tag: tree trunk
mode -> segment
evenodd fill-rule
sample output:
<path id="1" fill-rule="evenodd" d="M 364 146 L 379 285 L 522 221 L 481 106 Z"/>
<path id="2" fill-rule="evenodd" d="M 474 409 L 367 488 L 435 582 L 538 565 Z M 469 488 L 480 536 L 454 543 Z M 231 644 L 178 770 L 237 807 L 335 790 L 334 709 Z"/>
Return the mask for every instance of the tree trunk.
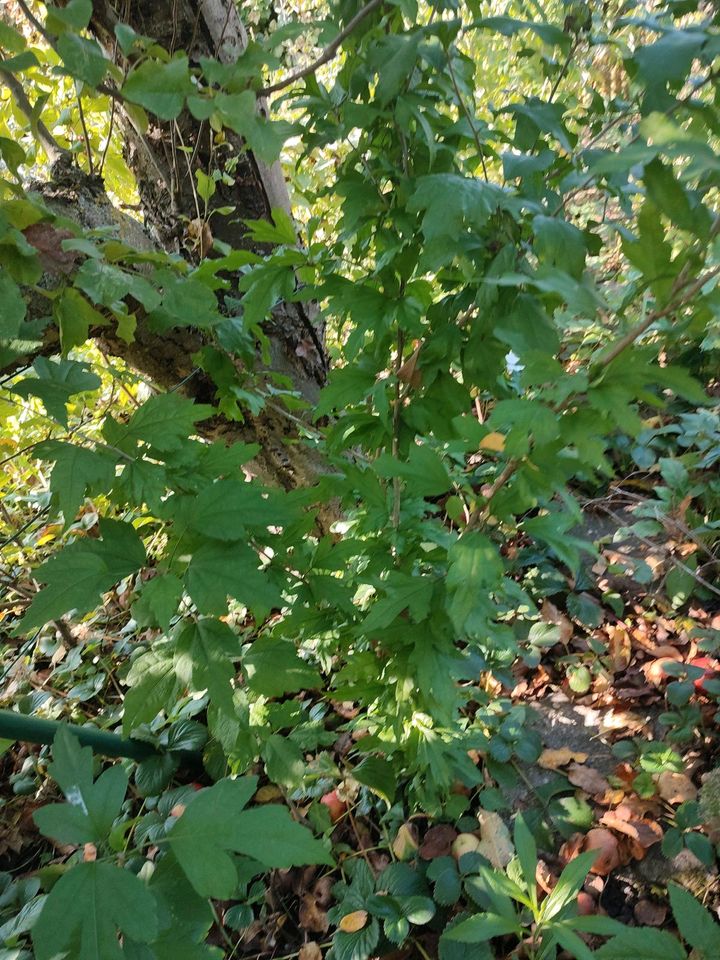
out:
<path id="1" fill-rule="evenodd" d="M 116 109 L 123 134 L 125 158 L 137 181 L 146 234 L 139 233 L 137 222 L 113 209 L 101 187 L 78 172 L 42 189 L 51 208 L 86 227 L 112 223 L 137 247 L 151 242 L 193 260 L 196 256 L 185 242 L 188 222 L 197 217 L 194 180 L 195 170 L 223 169 L 231 159 L 232 187 L 220 180 L 209 208 L 234 206 L 233 217 L 217 215 L 211 222 L 215 238 L 233 247 L 268 253 L 268 247 L 248 242 L 242 219 L 269 219 L 272 208 L 290 209 L 289 197 L 279 164 L 267 167 L 246 150 L 240 138 L 227 129 L 222 153 L 215 148 L 209 123 L 195 120 L 188 111 L 169 124 L 152 118 L 148 131 L 142 132 L 118 102 Z M 233 63 L 247 46 L 247 36 L 232 0 L 115 0 L 95 0 L 91 28 L 107 52 L 121 66 L 127 66 L 115 42 L 114 27 L 119 21 L 130 25 L 138 34 L 150 36 L 172 53 L 183 48 L 192 62 L 209 55 Z M 175 329 L 160 335 L 150 332 L 139 317 L 134 341 L 129 345 L 106 327 L 95 332 L 103 350 L 124 360 L 163 389 L 181 387 L 182 393 L 203 403 L 214 404 L 215 386 L 210 377 L 195 368 L 191 358 L 208 340 L 202 331 L 189 327 Z M 248 413 L 242 424 L 219 415 L 201 426 L 206 435 L 231 441 L 257 442 L 261 447 L 255 466 L 261 479 L 288 489 L 313 483 L 323 468 L 320 460 L 304 443 L 286 443 L 297 434 L 294 418 L 279 407 L 266 406 L 257 417 Z M 270 362 L 260 374 L 279 373 L 290 379 L 294 390 L 312 405 L 325 381 L 327 366 L 321 325 L 314 323 L 307 305 L 286 302 L 276 306 L 263 328 L 270 344 Z M 50 329 L 42 352 L 55 352 L 58 332 Z M 260 100 L 258 110 L 267 109 Z"/>

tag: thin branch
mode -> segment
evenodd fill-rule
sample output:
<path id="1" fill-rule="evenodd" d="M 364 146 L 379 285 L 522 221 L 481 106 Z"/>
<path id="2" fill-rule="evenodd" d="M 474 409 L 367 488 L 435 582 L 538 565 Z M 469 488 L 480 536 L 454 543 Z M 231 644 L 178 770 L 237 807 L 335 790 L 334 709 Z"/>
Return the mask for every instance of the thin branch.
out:
<path id="1" fill-rule="evenodd" d="M 27 118 L 37 137 L 46 153 L 51 164 L 58 160 L 62 156 L 69 156 L 71 152 L 60 146 L 41 119 L 34 117 L 34 109 L 22 85 L 13 74 L 3 71 L 2 66 L 3 61 L 0 57 L 0 80 L 11 92 L 18 107 Z"/>
<path id="2" fill-rule="evenodd" d="M 485 181 L 488 182 L 489 178 L 482 146 L 480 140 L 479 135 L 470 112 L 462 97 L 456 78 L 452 63 L 450 51 L 446 49 L 446 56 L 451 80 L 460 110 L 465 116 L 471 129 L 481 163 Z"/>
<path id="3" fill-rule="evenodd" d="M 77 92 L 77 100 L 81 124 L 86 150 L 88 161 L 88 172 L 92 177 L 94 174 L 94 166 L 92 154 L 92 149 L 89 135 L 85 119 L 81 96 Z"/>
<path id="4" fill-rule="evenodd" d="M 291 74 L 283 80 L 257 91 L 257 98 L 265 97 L 278 92 L 298 81 L 315 73 L 320 67 L 334 58 L 342 44 L 363 20 L 383 4 L 385 0 L 371 0 L 350 20 L 347 25 L 323 51 L 317 59 L 307 66 Z"/>

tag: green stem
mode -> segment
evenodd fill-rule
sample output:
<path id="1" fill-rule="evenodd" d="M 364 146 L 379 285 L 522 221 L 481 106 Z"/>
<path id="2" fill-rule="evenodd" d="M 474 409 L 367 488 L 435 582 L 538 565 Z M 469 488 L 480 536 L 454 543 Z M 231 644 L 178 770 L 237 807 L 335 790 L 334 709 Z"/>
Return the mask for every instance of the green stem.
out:
<path id="1" fill-rule="evenodd" d="M 95 753 L 111 757 L 125 757 L 140 761 L 157 754 L 157 750 L 148 743 L 123 738 L 117 735 L 87 726 L 83 727 L 27 716 L 8 710 L 0 710 L 0 738 L 46 744 L 51 744 L 60 728 L 65 727 L 77 738 L 81 745 L 91 747 Z"/>

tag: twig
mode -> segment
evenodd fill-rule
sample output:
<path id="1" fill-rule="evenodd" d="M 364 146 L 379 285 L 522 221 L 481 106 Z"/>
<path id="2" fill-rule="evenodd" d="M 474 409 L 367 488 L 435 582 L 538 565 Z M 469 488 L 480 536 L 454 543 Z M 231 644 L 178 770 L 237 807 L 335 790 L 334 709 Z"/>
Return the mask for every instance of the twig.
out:
<path id="1" fill-rule="evenodd" d="M 465 116 L 471 129 L 481 163 L 485 181 L 488 182 L 489 178 L 482 146 L 480 140 L 479 135 L 470 112 L 463 99 L 458 85 L 452 63 L 450 51 L 446 49 L 446 56 L 451 80 L 458 103 L 459 108 Z"/>
<path id="2" fill-rule="evenodd" d="M 376 9 L 381 6 L 384 0 L 371 0 L 350 20 L 347 25 L 323 51 L 317 59 L 305 67 L 291 74 L 283 80 L 264 88 L 259 89 L 256 94 L 258 98 L 271 95 L 316 72 L 318 68 L 334 58 L 342 44 L 361 22 Z"/>
<path id="3" fill-rule="evenodd" d="M 85 119 L 81 96 L 78 92 L 77 97 L 79 112 L 88 161 L 88 172 L 92 177 L 94 174 L 94 165 L 92 155 L 92 150 L 88 131 Z"/>
<path id="4" fill-rule="evenodd" d="M 55 162 L 62 156 L 70 156 L 70 151 L 60 146 L 41 119 L 34 117 L 34 109 L 22 85 L 13 74 L 3 71 L 2 67 L 3 59 L 0 57 L 0 80 L 12 93 L 16 104 L 27 118 L 31 126 L 34 130 L 46 153 L 51 164 Z"/>

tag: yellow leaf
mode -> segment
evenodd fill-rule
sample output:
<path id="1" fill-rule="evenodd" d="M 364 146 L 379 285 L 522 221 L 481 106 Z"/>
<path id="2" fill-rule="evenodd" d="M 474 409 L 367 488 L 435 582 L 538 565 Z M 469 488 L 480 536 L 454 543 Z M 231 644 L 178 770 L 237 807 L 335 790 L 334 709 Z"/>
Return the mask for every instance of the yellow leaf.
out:
<path id="1" fill-rule="evenodd" d="M 585 753 L 572 751 L 567 747 L 563 747 L 558 749 L 548 749 L 544 750 L 538 759 L 538 764 L 541 768 L 549 770 L 555 770 L 571 762 L 584 763 L 589 756 Z"/>
<path id="2" fill-rule="evenodd" d="M 364 927 L 367 921 L 368 915 L 367 911 L 363 910 L 358 910 L 346 915 L 340 920 L 339 927 L 343 932 L 352 933 L 359 931 Z"/>
<path id="3" fill-rule="evenodd" d="M 480 811 L 478 815 L 481 837 L 477 852 L 486 857 L 495 868 L 503 870 L 514 856 L 515 851 L 508 828 L 498 813 L 487 811 Z"/>
<path id="4" fill-rule="evenodd" d="M 503 452 L 505 445 L 505 436 L 498 432 L 491 432 L 484 437 L 480 442 L 480 449 L 489 450 L 495 452 Z"/>

